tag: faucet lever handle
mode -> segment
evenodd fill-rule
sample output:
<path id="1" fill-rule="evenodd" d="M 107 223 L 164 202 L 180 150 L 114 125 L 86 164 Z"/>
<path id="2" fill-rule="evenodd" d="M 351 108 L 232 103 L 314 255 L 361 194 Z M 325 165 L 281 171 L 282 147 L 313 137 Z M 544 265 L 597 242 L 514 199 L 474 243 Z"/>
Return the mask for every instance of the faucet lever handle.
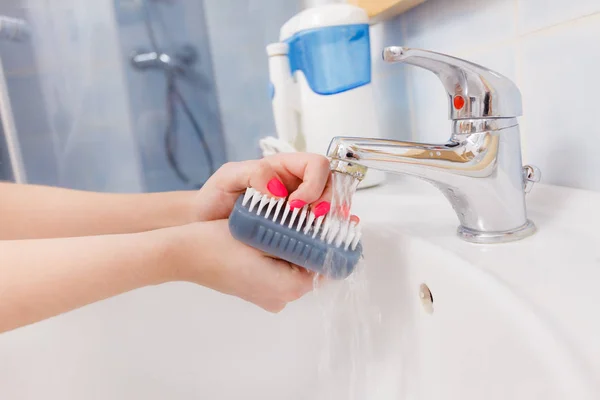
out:
<path id="1" fill-rule="evenodd" d="M 383 58 L 385 62 L 402 62 L 424 68 L 435 73 L 442 82 L 449 96 L 450 109 L 449 116 L 451 120 L 466 119 L 491 118 L 508 118 L 522 116 L 522 105 L 520 92 L 516 85 L 509 79 L 498 73 L 476 64 L 450 56 L 425 50 L 408 48 L 397 46 L 384 47 Z"/>

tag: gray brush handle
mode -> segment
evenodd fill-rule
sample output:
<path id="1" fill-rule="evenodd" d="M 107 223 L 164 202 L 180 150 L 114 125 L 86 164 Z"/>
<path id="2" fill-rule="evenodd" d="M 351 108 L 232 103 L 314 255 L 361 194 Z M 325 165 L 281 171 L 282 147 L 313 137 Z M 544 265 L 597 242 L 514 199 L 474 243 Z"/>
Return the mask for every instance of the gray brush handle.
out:
<path id="1" fill-rule="evenodd" d="M 289 227 L 284 222 L 283 226 L 279 218 L 275 221 L 264 217 L 264 211 L 258 215 L 254 212 L 250 212 L 242 203 L 243 196 L 241 196 L 236 203 L 229 219 L 229 227 L 233 237 L 240 241 L 275 257 L 324 275 L 334 279 L 343 279 L 350 275 L 354 270 L 361 257 L 362 247 L 360 242 L 354 250 L 345 250 L 332 244 L 328 244 L 317 236 L 313 238 L 312 231 L 305 235 L 302 228 L 298 231 Z"/>

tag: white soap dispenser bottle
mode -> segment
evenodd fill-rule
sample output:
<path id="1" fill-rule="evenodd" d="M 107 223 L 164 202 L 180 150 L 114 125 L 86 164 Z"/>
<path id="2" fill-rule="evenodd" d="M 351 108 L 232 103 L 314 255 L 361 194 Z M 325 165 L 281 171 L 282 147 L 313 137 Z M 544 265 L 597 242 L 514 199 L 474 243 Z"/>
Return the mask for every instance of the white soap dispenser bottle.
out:
<path id="1" fill-rule="evenodd" d="M 325 154 L 331 139 L 337 136 L 380 137 L 374 103 L 371 81 L 371 58 L 368 16 L 362 8 L 346 4 L 329 4 L 306 9 L 293 17 L 282 26 L 280 33 L 280 42 L 267 45 L 273 111 L 278 139 L 266 138 L 260 141 L 265 154 L 278 151 L 303 151 Z M 370 169 L 359 188 L 374 186 L 384 181 L 384 173 Z"/>

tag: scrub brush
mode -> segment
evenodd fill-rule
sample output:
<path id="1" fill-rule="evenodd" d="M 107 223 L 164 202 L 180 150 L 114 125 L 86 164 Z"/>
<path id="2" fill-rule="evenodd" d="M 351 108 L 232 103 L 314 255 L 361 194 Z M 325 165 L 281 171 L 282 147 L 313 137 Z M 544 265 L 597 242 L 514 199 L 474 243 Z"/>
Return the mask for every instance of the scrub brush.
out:
<path id="1" fill-rule="evenodd" d="M 238 199 L 229 218 L 229 227 L 232 234 L 236 239 L 273 256 L 334 279 L 344 279 L 352 273 L 361 257 L 362 247 L 360 243 L 361 233 L 359 223 L 339 219 L 333 216 L 316 217 L 306 206 L 291 210 L 287 200 L 270 197 L 252 188 L 248 188 L 245 193 Z"/>

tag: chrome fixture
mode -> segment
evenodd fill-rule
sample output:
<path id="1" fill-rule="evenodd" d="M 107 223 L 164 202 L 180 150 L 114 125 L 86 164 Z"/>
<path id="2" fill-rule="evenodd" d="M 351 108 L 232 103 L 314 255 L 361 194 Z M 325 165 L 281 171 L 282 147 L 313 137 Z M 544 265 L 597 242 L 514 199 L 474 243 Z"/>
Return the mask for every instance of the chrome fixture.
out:
<path id="1" fill-rule="evenodd" d="M 423 50 L 393 46 L 383 49 L 383 59 L 388 63 L 402 62 L 424 68 L 435 73 L 442 82 L 447 92 L 450 105 L 449 117 L 454 121 L 450 140 L 443 144 L 432 144 L 361 138 L 340 137 L 332 139 L 327 154 L 332 160 L 332 169 L 342 172 L 356 164 L 369 168 L 419 177 L 435 185 L 451 203 L 460 221 L 458 236 L 467 241 L 477 243 L 499 243 L 522 239 L 534 233 L 536 229 L 534 223 L 527 219 L 525 194 L 541 176 L 540 171 L 534 166 L 522 166 L 520 134 L 517 117 L 522 115 L 521 95 L 515 84 L 507 78 L 482 66 L 446 55 Z M 335 163 L 336 159 L 347 163 Z"/>
<path id="2" fill-rule="evenodd" d="M 131 57 L 131 62 L 132 66 L 139 70 L 152 69 L 158 69 L 169 73 L 182 74 L 189 73 L 198 58 L 197 50 L 191 45 L 182 46 L 172 55 L 163 52 L 140 50 L 135 52 Z"/>

